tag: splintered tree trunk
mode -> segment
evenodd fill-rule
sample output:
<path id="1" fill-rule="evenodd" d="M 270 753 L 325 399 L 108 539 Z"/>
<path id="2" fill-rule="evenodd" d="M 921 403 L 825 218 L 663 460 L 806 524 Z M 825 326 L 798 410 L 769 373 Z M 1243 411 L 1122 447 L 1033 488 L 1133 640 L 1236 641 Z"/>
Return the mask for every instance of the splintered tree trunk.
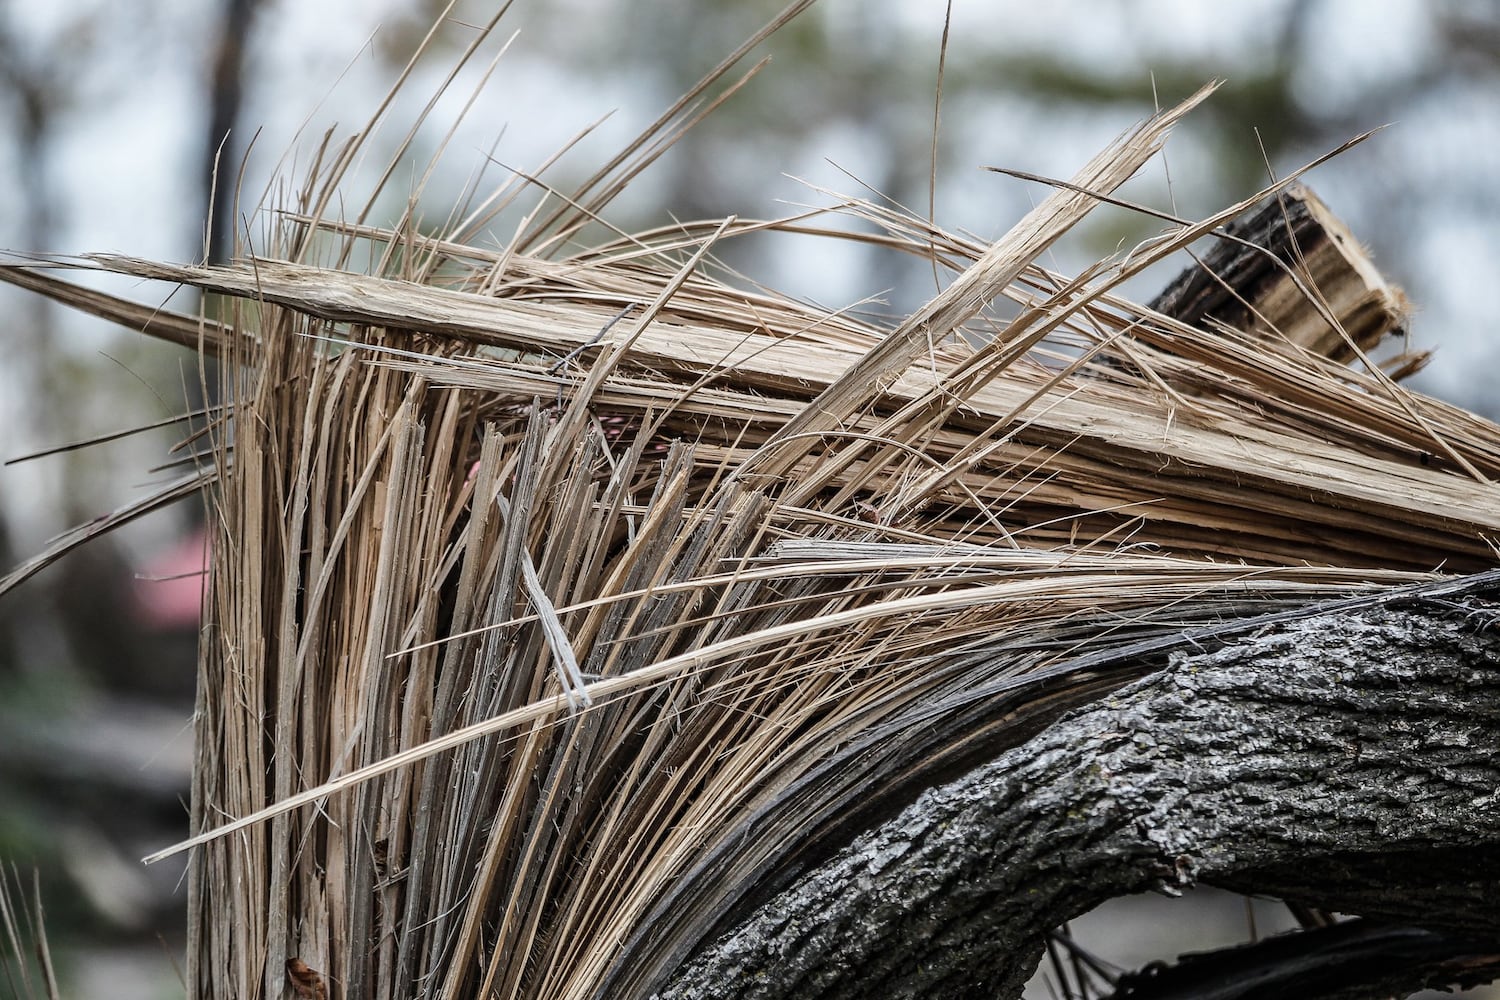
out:
<path id="1" fill-rule="evenodd" d="M 1035 740 L 954 783 L 929 791 L 895 820 L 862 837 L 823 870 L 781 895 L 699 958 L 660 996 L 680 1000 L 717 998 L 1016 997 L 1041 957 L 1046 931 L 1115 895 L 1156 889 L 1171 894 L 1196 883 L 1277 896 L 1343 912 L 1423 926 L 1404 935 L 1431 949 L 1426 961 L 1357 963 L 1330 979 L 1328 962 L 1273 963 L 1289 996 L 1384 995 L 1434 985 L 1485 982 L 1500 968 L 1500 798 L 1494 790 L 1500 782 L 1500 603 L 1470 595 L 1458 602 L 1436 595 L 1400 609 L 1377 607 L 1325 614 L 1272 626 L 1210 652 L 1181 648 L 1170 667 L 1058 722 Z M 1376 955 L 1397 945 L 1387 933 L 1373 938 Z M 1178 996 L 1238 996 L 1201 990 Z"/>

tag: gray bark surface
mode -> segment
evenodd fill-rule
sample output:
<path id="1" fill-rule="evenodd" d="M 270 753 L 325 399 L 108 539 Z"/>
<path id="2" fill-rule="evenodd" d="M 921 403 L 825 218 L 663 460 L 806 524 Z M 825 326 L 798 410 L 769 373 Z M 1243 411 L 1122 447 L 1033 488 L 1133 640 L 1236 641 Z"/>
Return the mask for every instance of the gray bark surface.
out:
<path id="1" fill-rule="evenodd" d="M 1116 895 L 1154 889 L 1170 893 L 1199 882 L 1490 940 L 1500 939 L 1500 774 L 1500 607 L 1469 598 L 1394 608 L 1372 608 L 1287 622 L 1214 651 L 1175 653 L 1169 667 L 1062 719 L 1027 743 L 949 784 L 931 790 L 895 819 L 868 833 L 685 965 L 661 998 L 1016 997 L 1039 960 L 1047 930 Z"/>

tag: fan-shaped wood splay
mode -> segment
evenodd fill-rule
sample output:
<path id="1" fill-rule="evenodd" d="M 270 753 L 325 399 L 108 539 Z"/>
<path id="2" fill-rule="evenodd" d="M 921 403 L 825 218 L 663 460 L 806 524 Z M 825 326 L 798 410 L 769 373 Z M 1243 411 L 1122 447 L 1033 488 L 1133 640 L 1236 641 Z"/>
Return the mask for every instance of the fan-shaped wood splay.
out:
<path id="1" fill-rule="evenodd" d="M 519 176 L 437 238 L 341 215 L 335 206 L 368 203 L 340 187 L 357 145 L 321 149 L 293 204 L 275 207 L 272 244 L 221 268 L 99 256 L 68 264 L 187 285 L 227 298 L 218 322 L 148 312 L 26 267 L 4 277 L 179 342 L 198 342 L 223 371 L 222 417 L 210 427 L 216 462 L 160 499 L 206 489 L 214 546 L 200 667 L 192 837 L 161 854 L 192 848 L 189 994 L 199 998 L 314 995 L 571 998 L 648 996 L 690 952 L 848 838 L 898 809 L 917 789 L 1022 741 L 1060 712 L 1125 682 L 1140 666 L 1100 654 L 1189 629 L 1494 564 L 1500 524 L 1500 428 L 1398 386 L 1366 353 L 1401 304 L 1328 292 L 1294 249 L 1269 269 L 1303 304 L 1243 312 L 1261 323 L 1185 320 L 1117 297 L 1119 283 L 1272 198 L 1302 199 L 1284 182 L 1070 278 L 1048 273 L 1039 256 L 1159 152 L 1168 133 L 1212 88 L 1130 130 L 989 247 L 866 200 L 836 204 L 870 223 L 861 239 L 930 259 L 953 278 L 933 300 L 893 327 L 716 278 L 715 248 L 750 231 L 823 231 L 816 215 L 767 222 L 727 219 L 608 237 L 580 252 L 572 241 L 703 106 L 731 59 L 584 186 L 564 199 Z M 537 207 L 509 246 L 479 246 L 484 222 L 504 204 L 531 196 Z M 1318 327 L 1282 340 L 1276 316 Z M 144 501 L 85 534 L 150 509 Z"/>

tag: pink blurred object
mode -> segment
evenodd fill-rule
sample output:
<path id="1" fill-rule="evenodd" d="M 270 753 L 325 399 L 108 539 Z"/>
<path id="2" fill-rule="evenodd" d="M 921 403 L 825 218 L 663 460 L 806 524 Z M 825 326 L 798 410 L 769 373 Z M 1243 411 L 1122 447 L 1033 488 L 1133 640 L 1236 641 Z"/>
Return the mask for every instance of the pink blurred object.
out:
<path id="1" fill-rule="evenodd" d="M 133 581 L 134 598 L 141 624 L 151 630 L 168 631 L 196 629 L 201 622 L 202 598 L 209 557 L 209 542 L 203 529 L 199 527 L 147 563 Z"/>

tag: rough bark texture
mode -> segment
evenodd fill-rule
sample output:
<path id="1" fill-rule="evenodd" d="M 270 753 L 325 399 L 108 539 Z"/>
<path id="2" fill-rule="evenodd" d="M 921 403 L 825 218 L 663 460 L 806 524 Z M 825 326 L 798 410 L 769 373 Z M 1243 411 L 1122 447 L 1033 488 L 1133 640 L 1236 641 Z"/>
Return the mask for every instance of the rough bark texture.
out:
<path id="1" fill-rule="evenodd" d="M 1290 898 L 1329 909 L 1396 920 L 1480 941 L 1500 940 L 1500 781 L 1500 625 L 1500 608 L 1473 599 L 1355 612 L 1286 623 L 1217 651 L 1176 655 L 1170 667 L 1064 719 L 1024 745 L 951 784 L 933 789 L 895 820 L 863 836 L 829 865 L 780 896 L 686 967 L 661 997 L 1016 997 L 1039 959 L 1045 931 L 1115 895 L 1152 889 L 1173 892 L 1195 881 Z"/>

